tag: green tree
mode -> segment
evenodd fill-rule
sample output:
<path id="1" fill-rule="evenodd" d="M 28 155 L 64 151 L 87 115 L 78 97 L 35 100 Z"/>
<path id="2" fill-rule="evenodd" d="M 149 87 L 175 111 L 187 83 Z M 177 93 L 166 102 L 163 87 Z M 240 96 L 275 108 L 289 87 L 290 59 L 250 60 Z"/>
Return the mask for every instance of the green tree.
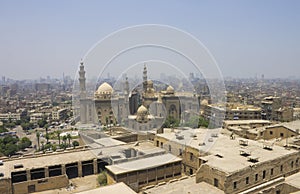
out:
<path id="1" fill-rule="evenodd" d="M 73 147 L 76 148 L 74 147 L 79 146 L 79 142 L 75 140 L 75 141 L 72 142 Z"/>
<path id="2" fill-rule="evenodd" d="M 32 145 L 32 144 L 31 140 L 27 137 L 23 137 L 19 142 L 18 147 L 19 145 L 19 149 L 24 150 L 26 148 L 27 148 Z"/>
<path id="3" fill-rule="evenodd" d="M 103 171 L 98 175 L 97 180 L 99 184 L 99 185 L 104 186 L 107 184 L 107 176 L 106 171 Z"/>
<path id="4" fill-rule="evenodd" d="M 9 131 L 3 126 L 0 126 L 0 133 L 7 132 Z"/>
<path id="5" fill-rule="evenodd" d="M 66 145 L 67 137 L 65 134 L 63 137 L 64 144 Z"/>
<path id="6" fill-rule="evenodd" d="M 44 141 L 41 141 L 42 146 L 42 150 L 46 149 L 44 147 Z"/>
<path id="7" fill-rule="evenodd" d="M 72 138 L 71 134 L 69 132 L 67 135 L 68 143 L 68 145 L 71 146 L 70 142 Z"/>
<path id="8" fill-rule="evenodd" d="M 38 150 L 40 150 L 40 132 L 39 133 L 37 130 L 36 135 L 38 146 Z"/>
<path id="9" fill-rule="evenodd" d="M 61 137 L 60 136 L 61 132 L 58 130 L 54 132 L 56 133 L 59 143 L 59 147 L 61 143 L 61 141 L 60 143 Z"/>
<path id="10" fill-rule="evenodd" d="M 169 116 L 168 116 L 162 126 L 162 128 L 165 128 L 178 127 L 180 122 L 178 121 L 180 120 L 173 118 L 175 117 Z"/>
<path id="11" fill-rule="evenodd" d="M 50 137 L 49 133 L 46 133 L 45 137 L 46 139 L 46 144 L 50 143 L 49 142 Z"/>
<path id="12" fill-rule="evenodd" d="M 47 123 L 46 119 L 44 118 L 38 121 L 38 126 L 41 128 L 43 128 Z"/>
<path id="13" fill-rule="evenodd" d="M 18 150 L 18 146 L 17 145 L 12 143 L 9 143 L 5 145 L 4 155 L 9 156 L 14 155 Z"/>

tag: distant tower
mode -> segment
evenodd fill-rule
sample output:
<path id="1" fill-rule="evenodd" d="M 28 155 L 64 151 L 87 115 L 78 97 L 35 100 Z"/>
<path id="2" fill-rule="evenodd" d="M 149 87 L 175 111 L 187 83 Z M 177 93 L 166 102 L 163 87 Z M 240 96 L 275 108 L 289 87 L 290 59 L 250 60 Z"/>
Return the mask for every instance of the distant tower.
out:
<path id="1" fill-rule="evenodd" d="M 146 92 L 147 86 L 147 68 L 145 63 L 144 63 L 143 78 L 143 91 Z"/>
<path id="2" fill-rule="evenodd" d="M 128 98 L 129 94 L 129 86 L 128 77 L 124 78 L 126 79 L 125 82 L 124 92 L 126 97 Z"/>
<path id="3" fill-rule="evenodd" d="M 96 121 L 95 112 L 95 108 L 94 103 L 92 99 L 87 97 L 86 90 L 86 83 L 85 72 L 83 62 L 82 60 L 80 63 L 79 77 L 80 91 L 80 120 L 81 124 L 89 124 L 93 123 L 93 125 Z"/>
<path id="4" fill-rule="evenodd" d="M 81 61 L 80 64 L 79 78 L 80 88 L 80 97 L 81 99 L 86 98 L 86 83 L 85 72 L 84 68 L 83 61 Z"/>

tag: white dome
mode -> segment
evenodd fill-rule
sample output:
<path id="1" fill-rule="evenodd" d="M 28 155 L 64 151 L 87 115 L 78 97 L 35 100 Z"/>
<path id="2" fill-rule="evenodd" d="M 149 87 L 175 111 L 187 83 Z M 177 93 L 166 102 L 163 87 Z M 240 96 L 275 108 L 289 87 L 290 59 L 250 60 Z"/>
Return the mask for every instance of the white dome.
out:
<path id="1" fill-rule="evenodd" d="M 108 94 L 113 92 L 113 88 L 106 82 L 105 82 L 99 86 L 97 90 L 97 93 L 100 94 Z"/>

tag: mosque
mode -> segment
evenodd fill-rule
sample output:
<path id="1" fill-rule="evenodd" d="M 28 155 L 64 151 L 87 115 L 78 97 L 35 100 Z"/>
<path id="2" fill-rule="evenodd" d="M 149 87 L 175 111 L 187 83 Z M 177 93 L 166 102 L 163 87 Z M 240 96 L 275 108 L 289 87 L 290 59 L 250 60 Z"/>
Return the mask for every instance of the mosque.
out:
<path id="1" fill-rule="evenodd" d="M 129 91 L 129 85 L 128 78 L 126 78 L 121 94 L 114 91 L 112 86 L 106 82 L 102 83 L 94 93 L 93 98 L 87 97 L 85 84 L 86 84 L 85 72 L 83 62 L 81 62 L 80 65 L 79 75 L 80 93 L 80 124 L 87 124 L 114 125 L 118 124 L 136 130 L 142 131 L 160 127 L 167 117 L 172 117 L 182 122 L 190 113 L 199 113 L 199 99 L 197 95 L 193 93 L 176 93 L 173 87 L 169 85 L 165 90 L 159 91 L 155 91 L 153 80 L 148 80 L 147 73 L 147 66 L 144 64 L 143 74 L 142 91 L 135 90 Z"/>

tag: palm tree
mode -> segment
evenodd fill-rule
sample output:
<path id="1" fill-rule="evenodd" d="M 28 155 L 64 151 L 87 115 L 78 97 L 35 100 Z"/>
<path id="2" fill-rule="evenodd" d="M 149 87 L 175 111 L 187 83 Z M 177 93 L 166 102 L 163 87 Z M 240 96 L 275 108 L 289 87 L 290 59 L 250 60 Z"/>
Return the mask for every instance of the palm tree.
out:
<path id="1" fill-rule="evenodd" d="M 65 134 L 63 137 L 64 144 L 66 144 L 67 138 L 67 136 Z"/>
<path id="2" fill-rule="evenodd" d="M 38 146 L 38 150 L 40 150 L 40 132 L 37 131 L 36 134 Z"/>
<path id="3" fill-rule="evenodd" d="M 44 141 L 41 141 L 42 146 L 42 150 L 44 150 Z"/>
<path id="4" fill-rule="evenodd" d="M 70 142 L 72 138 L 71 134 L 69 133 L 68 132 L 67 137 L 69 145 L 69 148 L 71 146 Z"/>
<path id="5" fill-rule="evenodd" d="M 60 139 L 61 141 L 60 137 L 61 139 L 60 135 L 61 133 L 58 129 L 56 132 L 59 143 L 60 146 Z"/>
<path id="6" fill-rule="evenodd" d="M 50 136 L 47 132 L 45 136 L 46 140 L 47 145 L 49 142 Z"/>

